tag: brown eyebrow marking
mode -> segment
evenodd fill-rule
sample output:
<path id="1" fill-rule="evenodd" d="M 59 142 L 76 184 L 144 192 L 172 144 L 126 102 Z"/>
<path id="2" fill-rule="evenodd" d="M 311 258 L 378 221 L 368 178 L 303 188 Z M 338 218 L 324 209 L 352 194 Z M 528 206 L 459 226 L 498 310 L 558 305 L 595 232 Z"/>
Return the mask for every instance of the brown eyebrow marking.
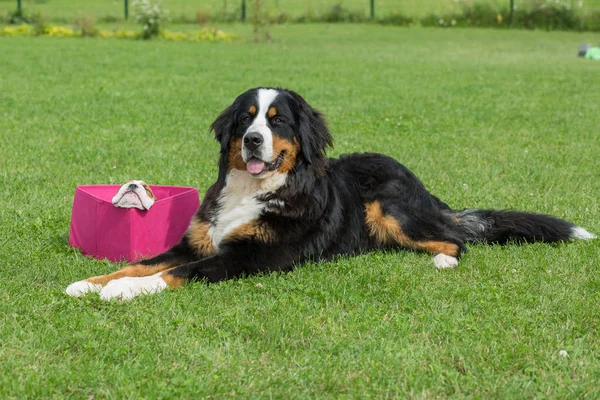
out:
<path id="1" fill-rule="evenodd" d="M 276 114 L 277 116 L 277 109 L 275 107 L 271 107 L 271 109 L 270 107 L 267 114 L 269 118 L 271 118 L 275 116 Z"/>
<path id="2" fill-rule="evenodd" d="M 248 111 L 251 115 L 255 115 L 256 113 L 256 106 L 252 105 L 252 107 L 251 105 Z"/>

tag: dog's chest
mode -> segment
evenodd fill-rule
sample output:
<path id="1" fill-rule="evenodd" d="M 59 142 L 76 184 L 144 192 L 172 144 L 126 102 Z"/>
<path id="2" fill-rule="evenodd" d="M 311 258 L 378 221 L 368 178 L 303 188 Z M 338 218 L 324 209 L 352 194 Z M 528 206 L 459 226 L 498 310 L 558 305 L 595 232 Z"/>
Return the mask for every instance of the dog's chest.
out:
<path id="1" fill-rule="evenodd" d="M 269 203 L 259 199 L 262 195 L 274 191 L 282 185 L 285 181 L 283 174 L 277 174 L 270 178 L 263 180 L 254 179 L 247 172 L 243 171 L 234 170 L 228 175 L 226 185 L 219 196 L 219 209 L 212 222 L 212 225 L 208 232 L 215 248 L 218 248 L 222 240 L 232 231 L 236 228 L 251 221 L 258 219 Z"/>

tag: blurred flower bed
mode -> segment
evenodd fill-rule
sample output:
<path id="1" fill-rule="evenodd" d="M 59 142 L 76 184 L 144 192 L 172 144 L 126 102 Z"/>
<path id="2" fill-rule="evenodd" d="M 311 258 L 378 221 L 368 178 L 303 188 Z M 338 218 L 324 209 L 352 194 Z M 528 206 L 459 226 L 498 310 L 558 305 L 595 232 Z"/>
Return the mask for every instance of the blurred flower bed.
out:
<path id="1" fill-rule="evenodd" d="M 16 26 L 11 26 L 5 27 L 0 30 L 0 36 L 7 36 L 11 37 L 20 36 L 38 36 L 61 37 L 90 37 L 128 39 L 143 39 L 142 33 L 136 31 L 121 29 L 112 30 L 96 29 L 92 31 L 80 29 L 75 29 L 63 26 L 49 25 L 51 24 L 38 25 L 23 24 Z M 155 38 L 170 41 L 195 41 L 218 42 L 229 42 L 235 39 L 235 35 L 223 31 L 215 28 L 204 28 L 198 31 L 184 32 L 174 32 L 167 30 L 161 30 Z"/>

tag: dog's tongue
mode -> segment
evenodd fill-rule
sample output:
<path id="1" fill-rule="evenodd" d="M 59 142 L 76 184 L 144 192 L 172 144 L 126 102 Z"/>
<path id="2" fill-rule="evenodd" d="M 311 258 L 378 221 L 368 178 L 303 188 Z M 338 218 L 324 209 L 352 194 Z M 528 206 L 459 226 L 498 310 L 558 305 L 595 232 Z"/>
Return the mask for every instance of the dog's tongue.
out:
<path id="1" fill-rule="evenodd" d="M 265 167 L 265 163 L 257 158 L 253 158 L 248 161 L 247 166 L 247 170 L 252 174 L 258 174 L 262 172 Z"/>

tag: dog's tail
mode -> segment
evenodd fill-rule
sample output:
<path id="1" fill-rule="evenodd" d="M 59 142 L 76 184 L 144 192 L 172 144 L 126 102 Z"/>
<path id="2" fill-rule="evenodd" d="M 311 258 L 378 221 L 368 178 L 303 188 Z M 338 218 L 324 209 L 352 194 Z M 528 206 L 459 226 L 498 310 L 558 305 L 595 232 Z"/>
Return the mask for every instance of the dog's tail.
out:
<path id="1" fill-rule="evenodd" d="M 460 211 L 450 211 L 460 236 L 466 242 L 476 242 L 504 244 L 508 242 L 532 242 L 536 241 L 547 242 L 565 241 L 572 238 L 581 239 L 593 239 L 597 237 L 584 229 L 564 220 L 548 215 L 506 210 L 489 210 L 468 209 Z"/>

